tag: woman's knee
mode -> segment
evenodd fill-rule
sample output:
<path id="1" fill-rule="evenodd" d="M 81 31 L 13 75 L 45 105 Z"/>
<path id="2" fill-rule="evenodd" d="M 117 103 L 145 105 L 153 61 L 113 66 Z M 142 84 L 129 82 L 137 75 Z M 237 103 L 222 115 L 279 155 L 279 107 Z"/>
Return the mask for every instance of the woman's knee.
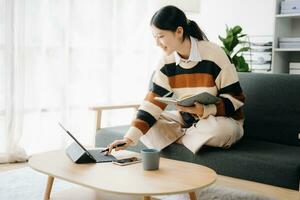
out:
<path id="1" fill-rule="evenodd" d="M 232 132 L 228 132 L 223 130 L 222 132 L 221 129 L 215 129 L 213 133 L 213 137 L 206 142 L 206 145 L 210 146 L 219 147 L 229 147 L 232 143 L 234 136 Z"/>
<path id="2" fill-rule="evenodd" d="M 229 147 L 239 139 L 240 139 L 241 136 L 240 129 L 237 125 L 237 123 L 232 119 L 224 118 L 220 118 L 222 119 L 217 119 L 217 122 L 215 126 L 211 128 L 211 133 L 213 136 L 206 144 L 210 146 L 223 147 L 227 148 L 228 147 Z"/>

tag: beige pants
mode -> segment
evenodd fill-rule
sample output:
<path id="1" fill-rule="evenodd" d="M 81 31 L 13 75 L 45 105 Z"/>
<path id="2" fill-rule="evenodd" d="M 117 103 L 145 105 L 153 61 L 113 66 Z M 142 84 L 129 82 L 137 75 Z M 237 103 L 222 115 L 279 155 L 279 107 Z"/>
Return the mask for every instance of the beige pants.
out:
<path id="1" fill-rule="evenodd" d="M 210 116 L 206 119 L 202 119 L 189 128 L 185 129 L 182 128 L 183 122 L 179 112 L 175 111 L 171 112 L 164 111 L 160 117 L 157 121 L 145 135 L 140 138 L 141 142 L 145 144 L 148 148 L 162 149 L 176 141 L 182 144 L 194 153 L 197 153 L 200 148 L 204 145 L 227 148 L 240 139 L 243 135 L 244 131 L 242 122 L 237 121 L 231 118 L 218 116 L 219 117 Z"/>

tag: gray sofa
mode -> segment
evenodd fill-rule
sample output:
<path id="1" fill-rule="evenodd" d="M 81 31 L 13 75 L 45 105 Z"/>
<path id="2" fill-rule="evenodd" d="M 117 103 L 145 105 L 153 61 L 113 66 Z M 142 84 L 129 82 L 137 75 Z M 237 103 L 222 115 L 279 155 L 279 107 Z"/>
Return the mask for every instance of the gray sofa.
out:
<path id="1" fill-rule="evenodd" d="M 243 138 L 229 149 L 206 147 L 202 148 L 199 153 L 195 155 L 182 145 L 177 144 L 173 144 L 160 151 L 163 157 L 195 163 L 207 166 L 213 169 L 219 174 L 227 176 L 249 180 L 296 190 L 299 188 L 300 170 L 300 140 L 298 139 L 300 132 L 300 75 L 271 74 L 239 73 L 240 81 L 241 86 L 246 96 L 246 103 L 244 108 L 245 114 L 245 133 Z M 105 128 L 100 129 L 101 118 L 98 119 L 96 138 L 96 147 L 102 147 L 116 139 L 121 138 L 130 126 L 121 126 Z M 93 108 L 98 113 L 98 117 L 101 117 L 101 112 L 106 109 L 130 107 L 137 108 L 138 105 L 131 105 L 114 107 L 110 106 L 97 107 Z M 129 149 L 139 152 L 141 148 L 146 148 L 141 143 Z"/>

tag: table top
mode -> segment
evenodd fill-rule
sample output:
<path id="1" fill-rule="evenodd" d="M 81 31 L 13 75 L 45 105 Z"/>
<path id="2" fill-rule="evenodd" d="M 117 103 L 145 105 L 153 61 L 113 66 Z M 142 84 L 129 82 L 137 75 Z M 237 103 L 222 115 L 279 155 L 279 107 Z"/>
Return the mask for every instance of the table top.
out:
<path id="1" fill-rule="evenodd" d="M 164 158 L 160 158 L 160 163 L 159 170 L 153 171 L 144 171 L 141 163 L 124 166 L 119 166 L 112 163 L 108 163 L 76 164 L 71 161 L 63 150 L 57 150 L 34 155 L 29 160 L 29 165 L 34 169 L 40 172 L 66 181 L 97 190 L 102 191 L 120 194 L 139 195 L 162 195 L 184 193 L 189 192 L 208 186 L 216 181 L 217 175 L 213 170 L 207 167 L 192 163 L 173 160 Z M 140 157 L 140 154 L 129 151 L 119 151 L 112 154 L 117 158 L 124 158 L 134 156 Z"/>

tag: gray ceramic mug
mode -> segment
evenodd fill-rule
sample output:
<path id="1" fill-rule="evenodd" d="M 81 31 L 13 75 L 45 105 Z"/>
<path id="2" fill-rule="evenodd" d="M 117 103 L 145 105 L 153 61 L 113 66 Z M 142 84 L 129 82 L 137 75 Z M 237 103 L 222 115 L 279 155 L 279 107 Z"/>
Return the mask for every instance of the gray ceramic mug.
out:
<path id="1" fill-rule="evenodd" d="M 141 156 L 143 165 L 143 169 L 146 170 L 158 170 L 159 168 L 160 151 L 156 149 L 142 149 L 141 152 Z"/>

